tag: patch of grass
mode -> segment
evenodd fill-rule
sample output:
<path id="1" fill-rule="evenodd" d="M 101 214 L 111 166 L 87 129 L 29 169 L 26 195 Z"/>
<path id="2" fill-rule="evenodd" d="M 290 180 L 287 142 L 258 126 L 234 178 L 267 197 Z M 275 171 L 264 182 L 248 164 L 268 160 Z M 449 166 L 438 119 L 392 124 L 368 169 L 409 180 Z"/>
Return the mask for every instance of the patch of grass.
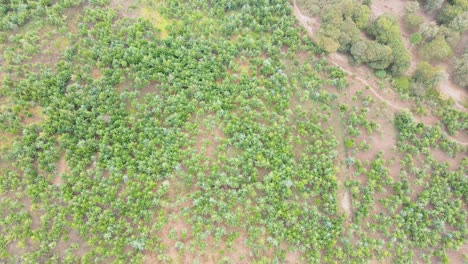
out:
<path id="1" fill-rule="evenodd" d="M 70 41 L 68 37 L 63 36 L 59 36 L 55 38 L 54 37 L 53 43 L 54 43 L 53 45 L 56 50 L 57 51 L 61 53 L 63 51 L 70 45 Z"/>
<path id="2" fill-rule="evenodd" d="M 141 7 L 140 12 L 143 17 L 148 19 L 155 27 L 157 29 L 160 31 L 160 37 L 165 40 L 168 36 L 167 26 L 171 24 L 172 22 L 168 19 L 164 18 L 155 8 L 149 7 Z"/>

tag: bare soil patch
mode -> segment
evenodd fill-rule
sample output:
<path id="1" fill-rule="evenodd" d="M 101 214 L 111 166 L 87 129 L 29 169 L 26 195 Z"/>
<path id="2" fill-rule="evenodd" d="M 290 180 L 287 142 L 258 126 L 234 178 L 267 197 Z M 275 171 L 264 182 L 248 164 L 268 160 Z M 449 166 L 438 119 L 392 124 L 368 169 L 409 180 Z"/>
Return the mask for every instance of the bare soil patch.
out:
<path id="1" fill-rule="evenodd" d="M 60 160 L 57 162 L 56 167 L 56 174 L 53 179 L 52 182 L 54 185 L 59 185 L 63 184 L 62 174 L 68 171 L 68 166 L 66 162 L 65 155 L 66 154 L 62 154 Z"/>
<path id="2" fill-rule="evenodd" d="M 372 0 L 371 11 L 372 17 L 375 18 L 386 13 L 395 14 L 400 14 L 398 15 L 404 14 L 405 8 L 406 4 L 407 5 L 408 1 L 398 0 L 394 0 L 390 1 L 386 0 L 374 0 L 373 2 Z"/>
<path id="3" fill-rule="evenodd" d="M 98 67 L 94 67 L 92 71 L 91 72 L 91 77 L 96 80 L 96 79 L 100 79 L 102 77 L 102 73 L 100 69 Z"/>
<path id="4" fill-rule="evenodd" d="M 195 143 L 195 148 L 199 154 L 200 154 L 210 159 L 208 160 L 213 162 L 216 158 L 216 152 L 221 140 L 225 138 L 224 134 L 220 128 L 216 125 L 210 124 L 210 123 L 214 122 L 211 115 L 208 116 L 199 121 L 199 127 L 198 132 L 196 136 Z"/>
<path id="5" fill-rule="evenodd" d="M 41 123 L 44 119 L 43 111 L 42 107 L 38 106 L 35 106 L 28 110 L 30 116 L 24 116 L 22 122 L 26 125 L 30 125 L 37 124 Z"/>
<path id="6" fill-rule="evenodd" d="M 72 250 L 73 254 L 78 257 L 82 257 L 87 253 L 91 251 L 91 248 L 81 236 L 78 232 L 72 229 L 71 229 L 69 233 L 66 236 L 67 240 L 66 238 L 65 240 L 63 236 L 60 240 L 59 239 L 54 250 L 62 259 L 65 255 L 65 251 L 68 250 L 76 245 L 78 245 L 76 249 Z"/>
<path id="7" fill-rule="evenodd" d="M 448 74 L 448 78 L 442 81 L 439 85 L 439 89 L 440 93 L 446 96 L 451 98 L 455 100 L 456 106 L 460 109 L 464 110 L 464 104 L 468 102 L 468 90 L 465 88 L 463 88 L 454 83 L 450 74 L 451 73 L 453 72 L 452 66 L 451 66 L 447 63 L 443 63 L 438 66 L 442 67 L 443 71 Z"/>

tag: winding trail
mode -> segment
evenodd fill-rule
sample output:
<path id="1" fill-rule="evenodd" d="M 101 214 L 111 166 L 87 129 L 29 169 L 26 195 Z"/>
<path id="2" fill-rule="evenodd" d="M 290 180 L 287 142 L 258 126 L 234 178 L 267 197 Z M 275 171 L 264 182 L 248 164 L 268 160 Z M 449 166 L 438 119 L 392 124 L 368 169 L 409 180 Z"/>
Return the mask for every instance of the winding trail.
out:
<path id="1" fill-rule="evenodd" d="M 351 66 L 347 63 L 345 55 L 335 53 L 329 55 L 329 62 L 334 65 L 338 67 L 354 79 L 357 80 L 369 88 L 370 91 L 378 98 L 382 101 L 383 101 L 390 106 L 396 109 L 401 111 L 405 111 L 405 110 L 409 111 L 410 110 L 406 107 L 399 106 L 391 102 L 380 95 L 373 87 L 376 84 L 371 84 L 366 80 L 354 74 L 356 73 L 350 70 Z M 343 61 L 345 62 L 338 63 L 335 61 Z M 361 66 L 355 66 L 354 68 L 363 67 Z"/>
<path id="2" fill-rule="evenodd" d="M 340 68 L 351 77 L 364 85 L 380 100 L 384 102 L 391 107 L 397 110 L 402 111 L 411 111 L 407 106 L 403 106 L 400 102 L 392 102 L 380 95 L 373 87 L 377 86 L 376 80 L 369 81 L 359 76 L 365 76 L 370 74 L 369 70 L 363 66 L 352 66 L 349 64 L 346 56 L 342 54 L 336 53 L 332 53 L 327 56 L 328 61 L 335 66 Z M 299 21 L 300 25 L 305 28 L 310 38 L 314 39 L 314 28 L 318 28 L 320 26 L 319 22 L 315 19 L 303 14 L 297 5 L 295 0 L 293 0 L 293 10 L 294 14 Z M 457 143 L 465 146 L 468 145 L 468 142 L 459 141 L 443 131 L 444 135 L 448 138 Z M 415 117 L 413 117 L 419 122 L 425 123 Z"/>

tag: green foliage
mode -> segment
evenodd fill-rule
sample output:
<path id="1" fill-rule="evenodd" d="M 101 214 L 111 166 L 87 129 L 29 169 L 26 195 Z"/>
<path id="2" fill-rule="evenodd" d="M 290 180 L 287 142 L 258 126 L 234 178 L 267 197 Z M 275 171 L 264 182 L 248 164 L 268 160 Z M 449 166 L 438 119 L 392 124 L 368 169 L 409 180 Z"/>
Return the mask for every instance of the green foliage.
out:
<path id="1" fill-rule="evenodd" d="M 353 9 L 352 18 L 352 19 L 357 26 L 358 28 L 363 29 L 366 27 L 370 19 L 371 12 L 370 11 L 369 6 L 362 4 L 364 5 L 359 5 L 355 8 Z"/>
<path id="2" fill-rule="evenodd" d="M 376 69 L 385 69 L 389 66 L 392 61 L 393 55 L 392 50 L 389 46 L 380 44 L 374 41 L 364 40 L 357 42 L 352 46 L 350 52 L 356 62 L 361 63 L 367 63 L 371 68 Z"/>
<path id="3" fill-rule="evenodd" d="M 445 126 L 446 127 L 449 134 L 453 135 L 458 131 L 463 131 L 467 129 L 468 129 L 468 113 L 459 111 L 458 110 L 447 108 L 449 109 L 441 109 L 440 113 L 438 114 L 441 116 L 441 120 L 442 122 Z"/>
<path id="4" fill-rule="evenodd" d="M 38 1 L 31 1 L 3 0 L 0 5 L 0 31 L 8 31 L 17 29 L 32 19 L 46 17 L 47 21 L 55 25 L 61 24 L 64 18 L 63 15 L 63 11 L 67 8 L 80 5 L 83 1 L 82 0 L 70 1 L 63 0 L 59 1 L 44 0 Z"/>
<path id="5" fill-rule="evenodd" d="M 433 61 L 443 61 L 448 59 L 452 57 L 453 56 L 453 52 L 450 46 L 445 39 L 446 38 L 440 37 L 436 37 L 435 39 L 421 46 L 420 53 L 426 60 Z"/>
<path id="6" fill-rule="evenodd" d="M 410 77 L 405 76 L 401 76 L 393 79 L 393 84 L 396 89 L 401 93 L 405 94 L 409 94 L 410 90 L 410 85 L 411 81 Z"/>
<path id="7" fill-rule="evenodd" d="M 411 34 L 409 39 L 411 44 L 416 45 L 414 44 L 419 44 L 422 40 L 423 38 L 421 34 L 417 33 L 412 33 L 414 34 Z"/>
<path id="8" fill-rule="evenodd" d="M 426 10 L 430 12 L 432 12 L 440 8 L 444 2 L 444 0 L 423 0 L 424 4 L 423 5 Z"/>
<path id="9" fill-rule="evenodd" d="M 462 5 L 452 4 L 447 4 L 441 11 L 438 15 L 437 17 L 437 21 L 441 24 L 445 24 L 446 25 L 450 24 L 453 20 L 464 12 L 464 9 Z"/>
<path id="10" fill-rule="evenodd" d="M 448 27 L 462 33 L 468 30 L 468 11 L 466 11 L 462 13 L 454 18 L 448 25 Z"/>
<path id="11" fill-rule="evenodd" d="M 389 46 L 392 50 L 393 59 L 389 69 L 392 74 L 396 76 L 403 74 L 407 69 L 410 66 L 411 58 L 408 52 L 404 46 L 401 38 L 401 34 L 399 30 L 398 24 L 395 18 L 387 15 L 384 15 L 379 17 L 368 27 L 367 32 L 376 39 L 376 41 L 382 44 Z"/>
<path id="12" fill-rule="evenodd" d="M 438 33 L 438 37 L 440 37 L 444 38 L 447 43 L 454 49 L 458 44 L 461 38 L 460 33 L 450 28 L 444 26 L 440 26 Z"/>
<path id="13" fill-rule="evenodd" d="M 405 48 L 403 43 L 398 42 L 392 44 L 393 56 L 393 62 L 390 67 L 390 71 L 394 76 L 398 76 L 403 74 L 408 69 L 411 64 L 411 57 L 406 48 Z"/>
<path id="14" fill-rule="evenodd" d="M 446 152 L 451 156 L 455 156 L 459 150 L 459 146 L 445 137 L 442 132 L 441 128 L 437 126 L 433 127 L 426 126 L 423 124 L 414 122 L 411 114 L 404 112 L 396 115 L 394 124 L 396 129 L 398 130 L 398 134 L 397 145 L 400 151 L 406 151 L 415 154 L 429 147 L 438 148 Z"/>
<path id="15" fill-rule="evenodd" d="M 422 84 L 428 89 L 436 87 L 441 80 L 445 77 L 442 72 L 440 67 L 434 67 L 429 64 L 430 63 L 424 62 L 420 62 L 422 63 L 419 63 L 415 72 L 412 79 L 413 82 Z"/>
<path id="16" fill-rule="evenodd" d="M 438 33 L 439 27 L 435 22 L 431 21 L 432 22 L 429 22 L 422 24 L 419 30 L 419 34 L 420 32 L 421 34 L 427 42 L 431 41 L 436 37 Z"/>
<path id="17" fill-rule="evenodd" d="M 367 24 L 370 18 L 370 11 L 368 6 L 359 4 L 358 2 L 350 1 L 339 3 L 324 1 L 325 4 L 320 11 L 322 14 L 321 18 L 322 22 L 317 34 L 317 41 L 323 48 L 332 51 L 338 50 L 342 52 L 349 52 L 353 44 L 357 41 L 361 39 L 360 29 L 364 28 Z M 314 3 L 308 3 L 306 4 L 314 6 Z M 337 43 L 339 47 L 336 50 Z"/>
<path id="18" fill-rule="evenodd" d="M 396 21 L 395 17 L 388 15 L 381 15 L 376 20 L 371 23 L 367 30 L 370 35 L 374 37 L 381 43 L 386 44 L 390 44 L 396 42 L 401 42 L 401 37 L 397 21 Z"/>
<path id="19" fill-rule="evenodd" d="M 332 38 L 325 35 L 319 33 L 318 35 L 317 33 L 316 40 L 318 45 L 327 52 L 330 53 L 336 52 L 340 46 L 340 44 Z"/>
<path id="20" fill-rule="evenodd" d="M 402 42 L 398 25 L 393 17 L 385 16 L 379 17 L 368 26 L 370 18 L 370 10 L 368 5 L 353 1 L 338 2 L 330 1 L 325 1 L 322 6 L 317 2 L 303 3 L 312 9 L 316 7 L 321 16 L 321 27 L 314 36 L 319 46 L 327 52 L 332 52 L 339 51 L 351 54 L 355 63 L 364 63 L 373 69 L 389 71 L 393 75 L 400 75 L 406 71 L 410 64 L 410 57 Z M 376 40 L 370 40 L 362 37 L 361 31 L 367 28 L 367 32 Z"/>
<path id="21" fill-rule="evenodd" d="M 377 70 L 376 72 L 375 70 L 375 75 L 380 79 L 384 79 L 387 75 L 387 73 L 385 71 L 381 70 Z"/>
<path id="22" fill-rule="evenodd" d="M 455 58 L 454 63 L 453 62 L 454 67 L 453 78 L 456 83 L 462 87 L 468 87 L 468 53 L 463 54 L 460 58 Z"/>

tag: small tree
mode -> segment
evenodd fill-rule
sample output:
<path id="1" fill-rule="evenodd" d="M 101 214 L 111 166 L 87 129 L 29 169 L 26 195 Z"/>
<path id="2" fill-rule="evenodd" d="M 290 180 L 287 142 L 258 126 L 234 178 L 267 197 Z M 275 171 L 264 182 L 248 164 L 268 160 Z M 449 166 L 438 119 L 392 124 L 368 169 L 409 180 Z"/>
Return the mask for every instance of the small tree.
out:
<path id="1" fill-rule="evenodd" d="M 425 88 L 429 89 L 431 88 L 435 88 L 439 82 L 443 80 L 445 77 L 440 67 L 434 67 L 428 63 L 426 62 L 420 62 L 422 63 L 418 64 L 417 68 L 413 76 L 413 82 L 423 84 Z"/>
<path id="2" fill-rule="evenodd" d="M 424 7 L 427 11 L 432 12 L 440 8 L 444 2 L 444 0 L 425 0 L 424 3 Z"/>
<path id="3" fill-rule="evenodd" d="M 358 28 L 362 29 L 366 27 L 370 19 L 370 15 L 371 13 L 369 7 L 365 5 L 360 5 L 355 8 L 354 9 L 352 15 L 352 19 Z"/>
<path id="4" fill-rule="evenodd" d="M 359 41 L 353 45 L 350 51 L 354 59 L 358 62 L 367 63 L 371 68 L 378 69 L 385 69 L 389 66 L 392 61 L 392 50 L 389 46 L 380 44 L 375 41 L 363 40 Z"/>
<path id="5" fill-rule="evenodd" d="M 420 52 L 423 57 L 428 60 L 435 61 L 447 60 L 453 56 L 453 52 L 452 49 L 445 39 L 446 38 L 440 37 L 438 37 L 428 43 L 424 44 L 421 49 Z"/>

